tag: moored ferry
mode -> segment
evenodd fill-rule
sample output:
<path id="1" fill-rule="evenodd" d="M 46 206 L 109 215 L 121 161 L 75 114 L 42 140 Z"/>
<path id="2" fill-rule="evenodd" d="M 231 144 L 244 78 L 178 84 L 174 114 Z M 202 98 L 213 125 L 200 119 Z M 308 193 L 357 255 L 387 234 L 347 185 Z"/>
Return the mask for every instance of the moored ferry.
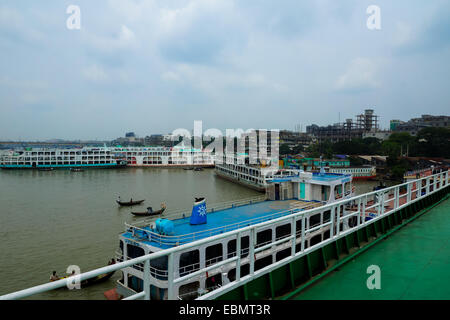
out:
<path id="1" fill-rule="evenodd" d="M 126 162 L 115 158 L 109 148 L 105 147 L 84 147 L 82 148 L 61 149 L 55 148 L 25 148 L 22 150 L 13 150 L 5 151 L 0 157 L 0 168 L 5 169 L 29 169 L 48 170 L 56 168 L 60 169 L 63 168 L 69 169 L 74 168 L 114 168 L 126 166 Z"/>
<path id="2" fill-rule="evenodd" d="M 376 167 L 372 166 L 350 166 L 346 167 L 331 167 L 325 168 L 325 171 L 330 173 L 351 174 L 354 180 L 365 180 L 372 179 L 376 178 Z"/>
<path id="3" fill-rule="evenodd" d="M 242 163 L 238 161 L 238 156 L 234 155 L 223 155 L 220 162 L 216 160 L 215 167 L 215 174 L 220 177 L 245 186 L 260 192 L 265 192 L 267 185 L 266 176 L 275 169 L 271 165 L 270 158 L 257 164 L 249 164 L 249 159 L 248 155 L 244 155 Z"/>
<path id="4" fill-rule="evenodd" d="M 122 159 L 126 161 L 128 166 L 137 167 L 213 167 L 214 163 L 213 156 L 211 152 L 204 150 L 180 146 L 168 147 L 112 147 L 111 150 L 118 159 Z"/>
<path id="5" fill-rule="evenodd" d="M 273 245 L 253 255 L 249 250 L 250 233 L 246 227 L 294 214 L 306 210 L 319 207 L 339 200 L 351 198 L 354 194 L 351 175 L 320 173 L 310 173 L 297 170 L 274 170 L 267 174 L 267 184 L 266 195 L 259 198 L 207 209 L 205 198 L 197 198 L 189 216 L 184 215 L 173 220 L 161 219 L 144 221 L 140 224 L 126 224 L 126 231 L 119 236 L 119 250 L 116 257 L 119 262 L 158 252 L 231 231 L 242 229 L 240 245 L 241 263 L 240 276 L 249 275 L 250 259 L 255 258 L 255 269 L 261 269 L 292 254 L 290 244 Z M 236 255 L 238 250 L 235 236 L 230 236 L 176 252 L 173 256 L 174 275 L 168 271 L 168 256 L 163 256 L 151 260 L 146 269 L 143 264 L 138 264 L 122 269 L 122 278 L 117 281 L 116 293 L 122 297 L 129 297 L 143 291 L 144 275 L 150 276 L 150 289 L 151 299 L 167 299 L 169 285 L 173 288 L 178 299 L 187 300 L 196 298 L 204 293 L 233 281 L 236 277 L 236 268 L 234 263 L 219 263 Z M 275 222 L 258 230 L 256 237 L 256 247 L 261 248 L 291 234 L 291 223 Z M 329 225 L 309 233 L 303 245 L 312 246 L 330 237 Z M 309 217 L 308 225 L 312 226 L 318 224 L 324 219 L 329 219 L 330 211 Z M 296 251 L 302 251 L 301 228 L 302 220 L 298 220 L 295 225 L 296 231 Z M 179 278 L 193 273 L 199 273 L 193 277 Z M 170 282 L 173 277 L 178 279 L 176 283 Z M 208 267 L 207 273 L 198 271 Z"/>

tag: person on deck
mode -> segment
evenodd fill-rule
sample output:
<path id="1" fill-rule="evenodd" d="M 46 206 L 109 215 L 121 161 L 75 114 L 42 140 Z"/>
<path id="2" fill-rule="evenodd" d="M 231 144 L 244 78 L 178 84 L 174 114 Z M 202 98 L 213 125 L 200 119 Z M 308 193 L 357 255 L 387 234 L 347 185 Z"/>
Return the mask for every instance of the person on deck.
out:
<path id="1" fill-rule="evenodd" d="M 53 271 L 53 272 L 50 278 L 50 281 L 55 281 L 59 280 L 59 278 L 56 273 L 56 271 Z"/>

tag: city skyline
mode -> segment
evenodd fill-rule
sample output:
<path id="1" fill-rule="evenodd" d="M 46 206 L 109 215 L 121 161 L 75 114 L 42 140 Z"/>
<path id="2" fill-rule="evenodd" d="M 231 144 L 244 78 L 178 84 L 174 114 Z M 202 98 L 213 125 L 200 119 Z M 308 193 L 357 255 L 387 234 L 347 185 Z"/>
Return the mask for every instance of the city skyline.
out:
<path id="1" fill-rule="evenodd" d="M 112 140 L 131 130 L 141 137 L 158 133 L 167 134 L 178 128 L 192 129 L 195 120 L 202 120 L 204 128 L 241 128 L 292 129 L 301 124 L 304 132 L 307 125 L 314 124 L 321 126 L 343 121 L 372 108 L 380 117 L 381 128 L 389 128 L 389 120 L 396 119 L 407 121 L 425 114 L 448 115 L 450 94 L 447 89 L 450 55 L 450 23 L 447 18 L 450 12 L 450 4 L 444 1 L 425 3 L 417 1 L 357 1 L 300 3 L 293 1 L 248 3 L 243 1 L 211 1 L 203 0 L 181 1 L 102 1 L 74 1 L 35 3 L 5 2 L 0 5 L 0 84 L 0 140 L 46 140 L 50 139 L 81 140 Z M 371 5 L 377 5 L 381 10 L 381 30 L 369 30 L 366 24 L 369 15 L 365 10 Z M 65 24 L 70 15 L 65 12 L 69 5 L 79 6 L 81 14 L 80 30 L 69 30 Z"/>

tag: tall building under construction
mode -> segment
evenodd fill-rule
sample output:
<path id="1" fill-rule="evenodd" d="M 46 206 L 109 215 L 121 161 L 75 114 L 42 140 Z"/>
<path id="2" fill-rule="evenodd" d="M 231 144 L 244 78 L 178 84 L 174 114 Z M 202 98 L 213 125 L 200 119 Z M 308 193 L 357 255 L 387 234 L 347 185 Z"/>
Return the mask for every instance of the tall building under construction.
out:
<path id="1" fill-rule="evenodd" d="M 376 116 L 373 109 L 366 109 L 363 114 L 356 115 L 356 121 L 350 118 L 345 120 L 344 122 L 326 126 L 319 126 L 314 124 L 306 127 L 307 133 L 316 137 L 318 141 L 323 141 L 328 140 L 332 142 L 336 142 L 354 139 L 355 138 L 362 138 L 364 133 L 371 132 L 375 132 L 379 131 L 379 116 Z"/>

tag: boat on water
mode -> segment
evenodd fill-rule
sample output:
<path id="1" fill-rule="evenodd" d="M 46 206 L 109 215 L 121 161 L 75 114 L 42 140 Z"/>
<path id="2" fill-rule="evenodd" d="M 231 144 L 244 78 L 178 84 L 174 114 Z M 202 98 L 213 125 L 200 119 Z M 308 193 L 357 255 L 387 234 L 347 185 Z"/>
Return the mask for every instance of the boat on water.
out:
<path id="1" fill-rule="evenodd" d="M 52 171 L 55 169 L 51 167 L 46 167 L 48 168 L 39 168 L 38 171 Z"/>
<path id="2" fill-rule="evenodd" d="M 26 148 L 19 150 L 11 150 L 5 153 L 0 156 L 0 168 L 5 169 L 33 169 L 49 171 L 56 169 L 85 168 L 115 168 L 124 167 L 128 164 L 124 160 L 116 159 L 111 151 L 109 147 L 85 147 L 81 148 L 73 148 L 69 149 L 59 148 Z"/>
<path id="3" fill-rule="evenodd" d="M 317 173 L 304 172 L 300 170 L 275 170 L 266 176 L 267 185 L 266 194 L 257 200 L 236 202 L 207 209 L 205 198 L 196 198 L 190 216 L 185 216 L 171 220 L 163 218 L 126 225 L 126 229 L 119 237 L 119 250 L 116 255 L 116 260 L 120 262 L 190 243 L 194 241 L 268 221 L 275 220 L 274 224 L 265 224 L 256 234 L 256 246 L 259 247 L 291 234 L 291 222 L 287 223 L 283 220 L 277 223 L 275 219 L 352 197 L 355 191 L 352 185 L 352 176 L 343 174 Z M 173 254 L 174 268 L 174 277 L 178 278 L 213 265 L 237 254 L 236 236 L 230 236 L 217 239 L 196 247 L 189 247 Z M 170 284 L 178 298 L 184 300 L 193 299 L 213 288 L 224 285 L 234 280 L 236 276 L 235 264 L 221 264 L 205 273 L 198 274 L 189 279 L 179 281 Z M 168 298 L 169 280 L 167 255 L 150 260 L 149 269 L 151 287 L 150 291 L 151 299 L 163 300 Z M 144 264 L 138 264 L 121 269 L 122 275 L 115 289 L 116 296 L 127 297 L 143 291 Z M 291 248 L 276 245 L 255 254 L 256 267 L 262 268 L 291 254 Z M 241 234 L 241 277 L 249 273 L 249 248 L 250 234 L 247 227 Z M 305 237 L 306 246 L 312 246 L 331 236 L 329 226 L 309 233 Z M 319 224 L 324 217 L 322 212 L 309 217 L 309 225 Z M 301 233 L 297 232 L 297 250 L 301 245 Z M 299 230 L 302 220 L 298 220 L 294 227 Z"/>
<path id="4" fill-rule="evenodd" d="M 117 159 L 122 159 L 126 161 L 128 166 L 135 167 L 167 167 L 190 168 L 199 166 L 206 167 L 214 167 L 214 158 L 212 152 L 204 149 L 197 149 L 180 145 L 181 146 L 167 147 L 124 147 L 120 146 L 112 147 L 111 150 Z"/>
<path id="5" fill-rule="evenodd" d="M 145 200 L 146 199 L 140 200 L 133 201 L 132 198 L 130 201 L 126 202 L 127 201 L 122 201 L 119 199 L 115 201 L 120 205 L 118 206 L 131 206 L 138 205 L 144 202 Z"/>
<path id="6" fill-rule="evenodd" d="M 163 214 L 164 210 L 165 212 L 166 206 L 163 204 L 162 204 L 160 209 L 155 211 L 153 211 L 152 207 L 148 207 L 147 210 L 148 211 L 140 212 L 135 212 L 133 211 L 130 213 L 136 216 L 155 216 Z"/>
<path id="7" fill-rule="evenodd" d="M 96 277 L 84 280 L 80 283 L 81 288 L 89 287 L 90 286 L 104 282 L 111 278 L 114 275 L 115 271 L 113 271 L 108 273 L 107 273 L 96 276 Z M 66 279 L 74 275 L 66 275 L 68 276 L 60 277 L 56 280 Z M 110 261 L 109 265 L 110 265 L 115 263 L 114 259 L 112 263 Z"/>
<path id="8" fill-rule="evenodd" d="M 70 171 L 75 172 L 82 172 L 85 170 L 81 168 L 71 168 Z"/>

